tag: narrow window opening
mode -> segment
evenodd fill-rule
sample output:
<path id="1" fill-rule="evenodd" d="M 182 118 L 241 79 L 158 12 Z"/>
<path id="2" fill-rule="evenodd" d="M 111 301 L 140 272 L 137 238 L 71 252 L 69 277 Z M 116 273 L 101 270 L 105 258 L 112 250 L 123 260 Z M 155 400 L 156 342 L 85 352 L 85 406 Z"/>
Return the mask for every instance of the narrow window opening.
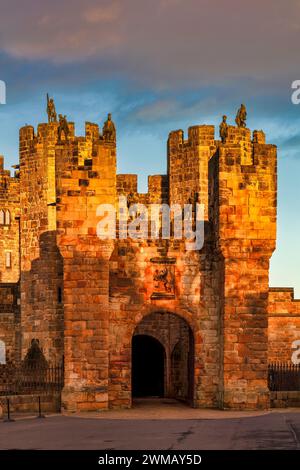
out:
<path id="1" fill-rule="evenodd" d="M 5 255 L 5 265 L 6 269 L 10 269 L 12 266 L 12 253 L 10 252 L 6 252 Z"/>
<path id="2" fill-rule="evenodd" d="M 62 288 L 60 287 L 58 287 L 58 303 L 61 304 L 62 302 Z"/>
<path id="3" fill-rule="evenodd" d="M 10 225 L 11 223 L 11 215 L 9 210 L 6 210 L 5 213 L 5 225 Z"/>

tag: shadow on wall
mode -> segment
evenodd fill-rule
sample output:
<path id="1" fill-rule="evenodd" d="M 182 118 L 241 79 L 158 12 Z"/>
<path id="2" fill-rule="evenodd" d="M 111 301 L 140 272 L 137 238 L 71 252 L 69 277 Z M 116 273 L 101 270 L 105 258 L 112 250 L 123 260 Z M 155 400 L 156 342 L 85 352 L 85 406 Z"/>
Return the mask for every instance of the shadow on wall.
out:
<path id="1" fill-rule="evenodd" d="M 24 357 L 31 345 L 33 339 L 37 339 L 47 359 L 51 361 L 58 361 L 62 359 L 64 348 L 64 327 L 63 304 L 63 259 L 57 245 L 57 231 L 47 231 L 40 235 L 38 245 L 38 247 L 32 247 L 39 253 L 39 257 L 33 260 L 29 271 L 21 270 L 21 281 L 20 285 L 22 302 L 21 329 L 22 339 L 22 356 Z M 28 261 L 23 258 L 23 263 Z"/>
<path id="2" fill-rule="evenodd" d="M 19 283 L 0 283 L 0 341 L 1 339 L 0 348 L 0 364 L 12 363 L 20 361 L 20 309 L 19 300 L 20 296 L 19 289 Z"/>

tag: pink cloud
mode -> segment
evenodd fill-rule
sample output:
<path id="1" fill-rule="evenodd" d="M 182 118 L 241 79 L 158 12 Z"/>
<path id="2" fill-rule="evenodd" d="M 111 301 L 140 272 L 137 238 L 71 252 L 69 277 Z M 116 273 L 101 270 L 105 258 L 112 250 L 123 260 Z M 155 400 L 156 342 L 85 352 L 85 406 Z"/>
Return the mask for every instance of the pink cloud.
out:
<path id="1" fill-rule="evenodd" d="M 89 23 L 95 23 L 99 24 L 106 23 L 112 23 L 116 21 L 116 20 L 120 18 L 121 10 L 121 4 L 114 2 L 116 3 L 110 3 L 106 5 L 100 6 L 91 7 L 86 10 L 83 14 L 83 18 Z"/>
<path id="2" fill-rule="evenodd" d="M 106 72 L 113 71 L 114 75 L 122 74 L 141 83 L 161 88 L 169 87 L 174 83 L 211 83 L 246 77 L 266 80 L 289 74 L 295 79 L 298 72 L 297 58 L 298 54 L 300 9 L 298 0 L 292 0 L 287 4 L 285 0 L 252 0 L 252 2 L 208 0 L 154 0 L 150 2 L 138 0 L 116 0 L 112 2 L 101 0 L 78 0 L 26 1 L 26 9 L 21 10 L 18 0 L 2 0 L 3 6 L 1 13 L 1 49 L 14 57 L 35 60 L 45 60 L 56 63 L 77 62 L 92 60 L 94 64 L 99 64 L 99 74 L 104 60 Z"/>

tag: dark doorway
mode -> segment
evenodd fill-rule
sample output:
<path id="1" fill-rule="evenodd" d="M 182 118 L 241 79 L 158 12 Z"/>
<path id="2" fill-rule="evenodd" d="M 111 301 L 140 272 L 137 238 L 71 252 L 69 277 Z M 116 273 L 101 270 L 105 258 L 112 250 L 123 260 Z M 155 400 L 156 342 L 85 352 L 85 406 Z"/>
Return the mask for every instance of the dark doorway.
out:
<path id="1" fill-rule="evenodd" d="M 145 335 L 134 335 L 132 341 L 132 391 L 133 397 L 144 397 L 155 396 L 162 397 L 164 394 L 164 381 L 165 353 L 164 348 L 160 342 L 151 336 Z"/>

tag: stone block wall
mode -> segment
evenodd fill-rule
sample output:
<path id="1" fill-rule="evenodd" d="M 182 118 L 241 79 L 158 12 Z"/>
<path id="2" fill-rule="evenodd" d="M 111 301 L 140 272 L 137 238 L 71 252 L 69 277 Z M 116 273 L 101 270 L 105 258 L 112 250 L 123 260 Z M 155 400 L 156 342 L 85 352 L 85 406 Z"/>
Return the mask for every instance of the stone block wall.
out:
<path id="1" fill-rule="evenodd" d="M 270 399 L 271 407 L 274 408 L 300 407 L 300 391 L 279 391 L 275 392 L 271 392 L 270 395 Z"/>
<path id="2" fill-rule="evenodd" d="M 39 412 L 39 406 L 38 401 L 39 395 L 35 394 L 27 394 L 25 395 L 15 395 L 9 396 L 10 404 L 10 413 L 29 413 L 34 416 L 37 416 Z M 41 409 L 42 413 L 55 413 L 60 412 L 61 408 L 61 400 L 60 393 L 55 391 L 51 393 L 41 394 L 40 398 L 41 400 Z M 0 397 L 0 419 L 2 415 L 5 418 L 7 414 L 7 402 L 6 397 Z M 11 416 L 13 418 L 15 417 Z"/>
<path id="3" fill-rule="evenodd" d="M 149 202 L 155 204 L 163 204 L 169 202 L 169 196 L 168 175 L 152 175 L 148 177 L 148 186 L 149 198 Z"/>
<path id="4" fill-rule="evenodd" d="M 1 355 L 5 355 L 5 359 L 6 363 L 16 362 L 20 360 L 20 348 L 21 344 L 20 331 L 20 296 L 18 283 L 20 275 L 20 192 L 18 172 L 12 177 L 10 171 L 4 169 L 4 157 L 0 156 L 0 262 L 0 338 L 2 351 Z"/>
<path id="5" fill-rule="evenodd" d="M 15 363 L 19 361 L 21 352 L 20 348 L 21 344 L 20 317 L 20 297 L 18 284 L 0 284 L 0 340 L 5 344 L 5 355 L 6 363 Z"/>
<path id="6" fill-rule="evenodd" d="M 105 142 L 99 135 L 96 125 L 88 124 L 87 129 L 93 129 L 93 136 L 88 130 L 86 136 L 72 139 L 56 145 L 57 226 L 57 243 L 63 259 L 64 272 L 63 285 L 64 319 L 65 383 L 62 398 L 62 404 L 65 410 L 100 410 L 108 407 L 108 377 L 109 339 L 108 335 L 109 321 L 109 260 L 113 247 L 113 240 L 100 240 L 96 235 L 97 224 L 100 219 L 97 215 L 97 207 L 101 204 L 116 204 L 116 151 L 114 142 Z"/>
<path id="7" fill-rule="evenodd" d="M 170 204 L 184 204 L 188 203 L 189 199 L 194 200 L 195 196 L 198 202 L 205 205 L 205 215 L 207 220 L 208 214 L 208 163 L 216 148 L 216 144 L 214 138 L 214 126 L 203 125 L 201 126 L 193 126 L 188 129 L 188 139 L 184 141 L 184 134 L 182 130 L 174 131 L 169 134 L 168 143 L 168 169 L 170 200 Z"/>
<path id="8" fill-rule="evenodd" d="M 193 382 L 192 402 L 194 406 L 219 406 L 219 343 L 220 321 L 217 309 L 218 294 L 213 275 L 213 266 L 215 262 L 212 252 L 210 225 L 207 221 L 205 228 L 207 235 L 204 248 L 200 252 L 186 252 L 185 242 L 180 240 L 145 240 L 135 241 L 129 240 L 117 241 L 110 262 L 110 363 L 109 406 L 114 408 L 131 406 L 131 342 L 134 331 L 139 331 L 150 316 L 157 325 L 159 331 L 159 319 L 162 312 L 176 315 L 177 321 L 184 319 L 191 328 L 195 351 L 192 376 L 189 380 Z M 188 182 L 188 178 L 194 178 L 194 167 L 198 150 L 197 127 L 190 135 L 190 145 L 186 144 L 185 160 L 176 166 L 176 160 L 172 161 L 173 173 L 189 171 L 184 184 L 179 179 L 176 188 L 176 197 L 171 196 L 173 189 L 170 182 L 170 173 L 166 176 L 151 176 L 148 180 L 148 191 L 147 195 L 135 193 L 134 202 L 159 203 L 167 202 L 180 203 L 188 203 L 191 196 L 191 186 Z M 170 294 L 156 292 L 155 273 L 167 267 L 174 280 L 174 288 Z M 200 170 L 208 174 L 208 158 L 214 147 L 211 141 L 213 133 L 213 126 L 202 126 L 200 133 L 205 145 L 201 152 L 205 153 L 206 163 Z M 124 181 L 127 175 L 120 175 L 122 182 L 118 187 L 118 193 L 127 195 Z M 181 151 L 179 142 L 173 143 L 173 154 Z M 206 180 L 203 192 L 208 199 L 208 185 Z M 135 186 L 131 189 L 136 188 L 136 179 L 129 175 Z"/>
<path id="9" fill-rule="evenodd" d="M 20 255 L 19 236 L 20 222 L 19 218 L 20 214 L 20 197 L 19 178 L 11 176 L 10 171 L 4 169 L 4 157 L 0 156 L 0 282 L 8 283 L 14 283 L 19 281 L 20 265 Z M 10 263 L 7 263 L 7 254 L 10 259 Z"/>
<path id="10" fill-rule="evenodd" d="M 292 347 L 294 341 L 299 341 L 298 350 L 300 345 L 300 300 L 294 298 L 294 290 L 291 288 L 270 288 L 269 292 L 268 317 L 268 359 L 270 363 L 275 362 L 286 362 L 290 363 L 292 359 L 292 355 L 296 349 Z M 298 356 L 300 357 L 300 351 Z"/>
<path id="11" fill-rule="evenodd" d="M 147 320 L 147 315 L 151 314 L 157 324 L 157 331 L 160 331 L 158 319 L 161 312 L 175 314 L 180 319 L 184 319 L 191 328 L 195 350 L 192 380 L 195 384 L 192 403 L 196 406 L 217 406 L 219 399 L 218 393 L 219 377 L 219 346 L 220 320 L 217 309 L 218 293 L 212 273 L 214 261 L 211 251 L 211 244 L 208 240 L 201 253 L 195 252 L 185 252 L 184 242 L 176 240 L 165 241 L 143 240 L 137 241 L 125 240 L 116 242 L 110 261 L 110 362 L 109 369 L 110 373 L 109 398 L 110 407 L 129 407 L 131 403 L 131 341 L 135 330 L 139 332 L 139 324 Z M 161 285 L 157 290 L 156 272 L 167 269 L 174 282 L 173 287 L 166 293 Z"/>
<path id="12" fill-rule="evenodd" d="M 151 203 L 156 204 L 168 203 L 169 199 L 168 175 L 152 175 L 148 176 L 148 193 L 138 193 L 138 182 L 137 175 L 131 174 L 117 174 L 117 192 L 118 196 L 127 196 L 128 205 L 136 203 L 141 203 L 147 205 Z"/>
<path id="13" fill-rule="evenodd" d="M 138 191 L 138 186 L 137 188 L 138 183 L 137 176 L 136 174 L 118 174 L 117 177 L 117 193 L 123 195 L 128 195 L 131 193 L 136 194 Z"/>

